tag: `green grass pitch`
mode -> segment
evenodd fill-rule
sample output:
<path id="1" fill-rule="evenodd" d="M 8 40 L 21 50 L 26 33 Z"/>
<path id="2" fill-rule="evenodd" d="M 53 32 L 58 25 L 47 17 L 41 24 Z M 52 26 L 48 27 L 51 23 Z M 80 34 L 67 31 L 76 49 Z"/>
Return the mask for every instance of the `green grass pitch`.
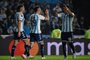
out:
<path id="1" fill-rule="evenodd" d="M 73 58 L 70 54 L 67 59 L 67 60 L 90 60 L 90 56 L 85 56 L 87 55 L 83 56 L 78 56 L 76 57 L 78 58 L 74 59 Z M 63 56 L 62 55 L 58 56 L 51 55 L 53 56 L 46 56 L 46 59 L 44 60 L 63 60 Z M 0 60 L 10 60 L 10 56 L 0 56 Z M 41 60 L 41 57 L 39 56 L 35 56 L 35 57 L 31 59 L 26 59 L 29 60 Z M 13 60 L 24 60 L 20 57 L 15 57 L 17 58 Z"/>

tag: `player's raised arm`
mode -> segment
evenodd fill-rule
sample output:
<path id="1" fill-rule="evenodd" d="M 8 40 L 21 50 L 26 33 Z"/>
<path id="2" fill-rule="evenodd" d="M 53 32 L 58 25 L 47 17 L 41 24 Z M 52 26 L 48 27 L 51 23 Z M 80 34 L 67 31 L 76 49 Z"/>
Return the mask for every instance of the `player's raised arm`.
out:
<path id="1" fill-rule="evenodd" d="M 65 8 L 66 12 L 72 16 L 76 16 L 75 15 L 66 5 Z"/>

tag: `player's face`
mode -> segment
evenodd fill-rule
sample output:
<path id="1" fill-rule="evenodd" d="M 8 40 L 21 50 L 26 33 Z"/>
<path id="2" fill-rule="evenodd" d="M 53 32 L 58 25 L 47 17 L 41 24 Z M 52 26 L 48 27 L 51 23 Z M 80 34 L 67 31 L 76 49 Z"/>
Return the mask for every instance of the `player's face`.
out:
<path id="1" fill-rule="evenodd" d="M 41 8 L 38 8 L 38 13 L 41 14 Z"/>
<path id="2" fill-rule="evenodd" d="M 25 7 L 23 7 L 25 6 L 21 7 L 22 12 L 25 13 Z"/>
<path id="3" fill-rule="evenodd" d="M 67 13 L 67 10 L 65 6 L 64 8 L 64 12 Z"/>

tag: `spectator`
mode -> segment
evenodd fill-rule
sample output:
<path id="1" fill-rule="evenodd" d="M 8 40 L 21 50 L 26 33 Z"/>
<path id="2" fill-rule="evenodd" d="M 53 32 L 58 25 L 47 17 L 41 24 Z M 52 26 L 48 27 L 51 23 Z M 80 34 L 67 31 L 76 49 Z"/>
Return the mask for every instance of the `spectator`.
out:
<path id="1" fill-rule="evenodd" d="M 51 25 L 52 29 L 55 29 L 55 26 L 58 26 L 59 29 L 60 25 L 59 22 L 58 13 L 56 11 L 51 18 L 51 23 L 52 27 Z"/>
<path id="2" fill-rule="evenodd" d="M 51 34 L 51 38 L 60 38 L 61 40 L 61 30 L 57 28 L 53 30 Z"/>
<path id="3" fill-rule="evenodd" d="M 4 7 L 5 9 L 8 5 L 8 1 L 6 0 L 0 0 L 0 7 L 3 8 Z"/>
<path id="4" fill-rule="evenodd" d="M 13 33 L 13 29 L 16 28 L 14 26 L 10 26 L 7 30 L 8 34 L 12 34 Z"/>
<path id="5" fill-rule="evenodd" d="M 6 18 L 7 17 L 4 9 L 2 9 L 4 8 L 0 9 L 0 22 L 2 22 L 4 18 Z"/>
<path id="6" fill-rule="evenodd" d="M 33 4 L 31 4 L 30 8 L 34 9 L 35 7 L 40 5 L 38 1 L 36 0 L 35 1 Z"/>
<path id="7" fill-rule="evenodd" d="M 64 2 L 65 1 L 61 0 L 56 4 L 48 4 L 48 1 L 43 1 L 41 4 L 40 1 L 36 0 L 35 1 L 31 0 L 0 0 L 0 30 L 3 30 L 0 32 L 2 32 L 8 29 L 8 30 L 12 29 L 11 24 L 13 24 L 15 20 L 14 17 L 14 15 L 16 11 L 18 5 L 20 4 L 24 4 L 24 5 L 26 9 L 25 17 L 27 21 L 28 20 L 30 15 L 33 13 L 33 8 L 39 5 L 43 10 L 42 9 L 42 14 L 44 14 L 43 11 L 44 10 L 47 8 L 48 8 L 50 12 L 49 11 L 50 17 L 50 21 L 44 22 L 43 20 L 41 26 L 42 30 L 46 30 L 42 32 L 45 34 L 49 34 L 51 31 L 52 30 L 56 27 L 54 26 L 59 26 L 60 29 L 61 25 L 61 17 L 62 13 L 61 15 L 62 12 L 61 5 L 59 4 L 64 3 Z M 65 0 L 66 6 L 67 4 L 69 8 L 70 6 L 71 10 L 73 6 L 71 6 L 72 4 L 72 0 Z M 84 28 L 84 24 L 83 26 L 84 22 L 83 19 L 85 18 L 81 18 L 82 20 L 82 21 L 79 19 L 76 21 L 80 21 L 81 25 L 80 23 L 80 29 L 83 29 Z M 87 25 L 88 22 L 84 23 Z M 76 27 L 75 25 L 75 29 L 76 31 Z M 77 22 L 74 24 L 76 25 Z M 50 29 L 45 29 L 48 28 Z M 86 25 L 85 27 L 87 27 Z"/>
<path id="8" fill-rule="evenodd" d="M 0 36 L 3 32 L 2 27 L 0 25 Z"/>
<path id="9" fill-rule="evenodd" d="M 28 21 L 24 21 L 26 22 L 24 28 L 24 30 L 27 36 L 31 35 L 30 34 L 30 22 Z"/>
<path id="10" fill-rule="evenodd" d="M 26 13 L 25 16 L 26 20 L 29 20 L 30 15 L 33 13 L 33 9 L 29 9 Z"/>
<path id="11" fill-rule="evenodd" d="M 62 13 L 62 7 L 61 9 L 59 2 L 53 9 L 53 11 L 57 13 L 58 17 L 61 17 Z"/>
<path id="12" fill-rule="evenodd" d="M 53 11 L 54 11 L 58 13 L 62 12 L 62 10 L 59 5 L 58 3 L 53 9 Z"/>
<path id="13" fill-rule="evenodd" d="M 14 22 L 10 25 L 12 26 L 8 26 L 10 27 L 7 29 L 8 34 L 13 34 L 15 32 L 12 32 L 18 30 L 17 26 L 16 28 L 16 23 Z"/>
<path id="14" fill-rule="evenodd" d="M 85 31 L 85 39 L 90 39 L 90 26 L 89 29 Z"/>

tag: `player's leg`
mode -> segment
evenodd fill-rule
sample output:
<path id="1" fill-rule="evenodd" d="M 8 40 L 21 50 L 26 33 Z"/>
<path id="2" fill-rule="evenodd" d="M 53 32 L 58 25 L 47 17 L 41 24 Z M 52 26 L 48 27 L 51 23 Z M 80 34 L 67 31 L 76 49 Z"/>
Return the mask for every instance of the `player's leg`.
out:
<path id="1" fill-rule="evenodd" d="M 14 55 L 16 48 L 17 43 L 18 45 L 19 38 L 17 37 L 17 33 L 15 31 L 14 36 L 14 43 L 12 47 L 11 54 L 11 60 L 15 58 Z"/>
<path id="2" fill-rule="evenodd" d="M 15 58 L 14 55 L 16 48 L 16 46 L 18 42 L 18 40 L 16 40 L 15 39 L 14 44 L 12 47 L 11 55 L 11 59 L 14 59 Z"/>
<path id="3" fill-rule="evenodd" d="M 66 49 L 66 42 L 62 42 L 63 51 L 64 57 L 65 58 L 67 58 Z"/>
<path id="4" fill-rule="evenodd" d="M 75 58 L 76 58 L 75 49 L 73 43 L 74 42 L 68 42 L 68 44 L 72 50 L 73 56 Z"/>
<path id="5" fill-rule="evenodd" d="M 31 33 L 30 36 L 30 44 L 31 48 L 32 48 L 34 44 L 36 39 L 35 34 Z"/>
<path id="6" fill-rule="evenodd" d="M 23 55 L 22 53 L 22 58 L 25 59 L 27 59 L 27 56 L 29 56 L 29 51 L 30 47 L 28 43 L 28 38 L 26 36 L 25 32 L 21 32 L 21 37 L 25 43 L 25 47 L 24 45 L 25 51 Z"/>
<path id="7" fill-rule="evenodd" d="M 28 39 L 23 39 L 25 43 L 25 47 L 24 45 L 25 49 L 24 55 L 25 54 L 27 56 L 29 56 L 29 51 L 31 47 L 30 46 L 28 42 Z"/>
<path id="8" fill-rule="evenodd" d="M 44 42 L 42 41 L 40 41 L 38 42 L 40 51 L 42 57 L 44 57 Z"/>
<path id="9" fill-rule="evenodd" d="M 67 58 L 66 47 L 66 46 L 68 38 L 68 34 L 66 32 L 62 32 L 61 35 L 62 45 L 64 57 L 64 60 L 68 59 Z"/>
<path id="10" fill-rule="evenodd" d="M 69 41 L 68 44 L 70 47 L 72 51 L 74 58 L 76 58 L 75 49 L 73 43 L 73 36 L 72 38 L 73 35 L 70 31 L 68 41 Z"/>
<path id="11" fill-rule="evenodd" d="M 31 40 L 30 44 L 31 48 L 33 47 L 35 42 L 32 42 Z"/>
<path id="12" fill-rule="evenodd" d="M 42 38 L 41 39 L 41 34 L 38 34 L 36 35 L 39 46 L 40 52 L 42 59 L 45 59 L 44 52 L 44 42 Z"/>
<path id="13" fill-rule="evenodd" d="M 74 54 L 75 52 L 75 51 L 73 43 L 74 42 L 70 42 L 68 43 L 73 52 Z"/>
<path id="14" fill-rule="evenodd" d="M 34 44 L 36 39 L 34 38 L 36 38 L 34 33 L 31 33 L 30 36 L 30 48 L 31 46 L 30 50 L 32 48 Z M 29 55 L 28 58 L 33 58 L 35 56 Z"/>
<path id="15" fill-rule="evenodd" d="M 30 42 L 30 46 L 31 48 L 30 49 L 33 47 L 35 42 Z M 33 58 L 35 56 L 33 56 L 29 54 L 28 58 Z"/>

